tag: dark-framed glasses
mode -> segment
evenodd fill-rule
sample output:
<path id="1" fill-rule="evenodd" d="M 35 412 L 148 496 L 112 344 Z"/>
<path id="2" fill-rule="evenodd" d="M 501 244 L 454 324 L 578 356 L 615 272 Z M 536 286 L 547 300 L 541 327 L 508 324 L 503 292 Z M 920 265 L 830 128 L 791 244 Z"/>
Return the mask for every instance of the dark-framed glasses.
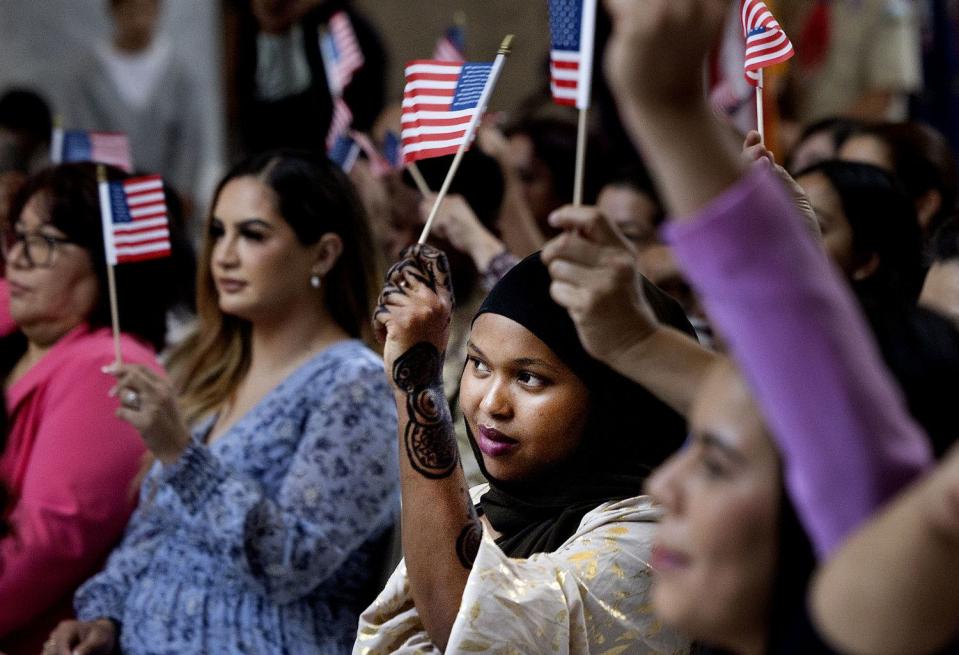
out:
<path id="1" fill-rule="evenodd" d="M 0 240 L 0 247 L 5 261 L 10 262 L 17 246 L 21 246 L 23 250 L 23 255 L 30 266 L 41 267 L 48 267 L 52 265 L 54 253 L 57 247 L 65 244 L 74 243 L 69 239 L 48 235 L 36 232 L 23 232 L 15 230 L 2 232 Z"/>

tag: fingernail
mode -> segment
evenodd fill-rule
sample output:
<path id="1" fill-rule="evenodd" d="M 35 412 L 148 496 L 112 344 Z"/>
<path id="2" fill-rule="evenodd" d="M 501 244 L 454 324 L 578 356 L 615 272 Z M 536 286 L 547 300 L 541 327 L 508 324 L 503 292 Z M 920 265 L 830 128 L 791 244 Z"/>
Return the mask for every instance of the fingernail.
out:
<path id="1" fill-rule="evenodd" d="M 118 390 L 119 389 L 115 386 L 108 391 L 108 397 L 112 397 L 116 396 Z"/>

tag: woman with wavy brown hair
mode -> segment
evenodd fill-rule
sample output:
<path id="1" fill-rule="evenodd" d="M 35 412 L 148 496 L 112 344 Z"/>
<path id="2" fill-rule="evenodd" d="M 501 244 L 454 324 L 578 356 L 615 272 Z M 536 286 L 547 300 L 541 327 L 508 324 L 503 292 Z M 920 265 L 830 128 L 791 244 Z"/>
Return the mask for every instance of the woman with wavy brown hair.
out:
<path id="1" fill-rule="evenodd" d="M 257 156 L 235 167 L 217 189 L 198 271 L 199 328 L 171 358 L 172 385 L 136 365 L 115 370 L 122 417 L 139 430 L 155 460 L 141 488 L 141 502 L 122 545 L 114 551 L 104 571 L 87 582 L 74 598 L 79 621 L 64 622 L 51 637 L 52 652 L 133 653 L 171 652 L 222 653 L 346 653 L 397 506 L 392 438 L 397 419 L 380 360 L 362 341 L 368 329 L 377 267 L 366 218 L 346 178 L 330 162 L 294 152 L 278 151 Z"/>

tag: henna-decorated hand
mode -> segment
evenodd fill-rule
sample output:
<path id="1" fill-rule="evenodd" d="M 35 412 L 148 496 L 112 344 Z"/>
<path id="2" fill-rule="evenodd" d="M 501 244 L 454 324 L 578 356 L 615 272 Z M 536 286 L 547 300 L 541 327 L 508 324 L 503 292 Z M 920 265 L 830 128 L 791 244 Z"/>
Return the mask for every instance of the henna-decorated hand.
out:
<path id="1" fill-rule="evenodd" d="M 438 352 L 443 353 L 447 346 L 449 327 L 454 301 L 448 263 L 442 251 L 428 245 L 416 244 L 404 250 L 399 261 L 390 268 L 373 319 L 375 335 L 384 345 L 384 361 L 386 370 L 391 373 L 396 359 L 418 344 L 425 343 L 432 345 Z M 390 379 L 396 384 L 391 374 Z"/>

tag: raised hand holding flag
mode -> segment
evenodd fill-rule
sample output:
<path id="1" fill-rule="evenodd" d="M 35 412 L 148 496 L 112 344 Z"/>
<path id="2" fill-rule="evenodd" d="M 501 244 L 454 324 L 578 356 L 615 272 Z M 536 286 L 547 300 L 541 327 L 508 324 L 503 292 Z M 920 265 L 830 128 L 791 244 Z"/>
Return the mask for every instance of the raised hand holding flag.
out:
<path id="1" fill-rule="evenodd" d="M 158 175 L 153 175 L 128 179 L 121 182 L 108 182 L 105 167 L 101 165 L 98 169 L 98 186 L 104 247 L 107 268 L 116 365 L 121 363 L 119 318 L 114 267 L 118 264 L 141 261 L 165 257 L 171 255 L 171 244 L 165 195 L 162 178 Z"/>

